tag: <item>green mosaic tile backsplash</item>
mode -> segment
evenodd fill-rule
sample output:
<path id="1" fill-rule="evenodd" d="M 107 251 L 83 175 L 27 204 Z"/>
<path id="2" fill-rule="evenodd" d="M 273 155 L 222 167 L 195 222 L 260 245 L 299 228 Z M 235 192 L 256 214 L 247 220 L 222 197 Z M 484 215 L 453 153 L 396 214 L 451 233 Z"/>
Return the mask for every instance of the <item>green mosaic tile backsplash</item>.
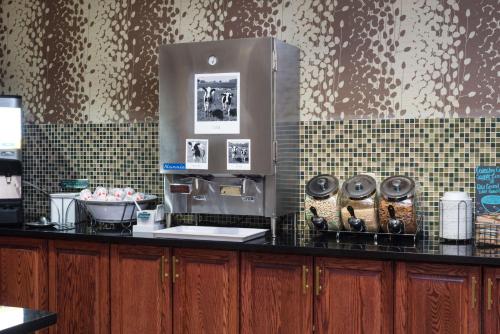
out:
<path id="1" fill-rule="evenodd" d="M 445 191 L 465 191 L 474 196 L 474 179 L 475 167 L 479 165 L 496 165 L 500 159 L 500 134 L 497 130 L 500 118 L 457 118 L 453 119 L 393 119 L 334 121 L 319 122 L 317 121 L 305 122 L 301 128 L 301 184 L 303 189 L 307 180 L 319 173 L 332 173 L 342 181 L 358 173 L 374 173 L 381 180 L 392 175 L 405 175 L 415 178 L 420 186 L 422 202 L 420 206 L 423 219 L 424 232 L 431 236 L 435 236 L 439 229 L 439 199 Z"/>
<path id="2" fill-rule="evenodd" d="M 136 123 L 132 124 L 32 124 L 26 125 L 24 134 L 25 144 L 23 156 L 26 180 L 52 193 L 60 191 L 59 180 L 69 178 L 89 178 L 91 188 L 102 185 L 108 187 L 118 186 L 123 187 L 128 185 L 144 192 L 160 195 L 162 191 L 162 179 L 158 172 L 158 153 L 159 149 L 157 137 L 158 127 L 156 123 Z M 28 219 L 33 219 L 49 212 L 49 200 L 43 195 L 25 186 L 25 213 Z"/>
<path id="3" fill-rule="evenodd" d="M 359 173 L 374 173 L 380 179 L 396 174 L 404 174 L 415 178 L 421 186 L 422 200 L 421 205 L 425 231 L 430 235 L 436 235 L 438 228 L 438 202 L 444 191 L 459 190 L 474 194 L 474 168 L 479 165 L 496 165 L 500 159 L 500 134 L 498 130 L 499 118 L 449 118 L 443 119 L 393 119 L 326 121 L 306 121 L 301 124 L 301 184 L 303 188 L 308 179 L 319 173 L 332 173 L 342 180 Z M 162 179 L 157 170 L 158 154 L 158 123 L 135 123 L 128 124 L 26 124 L 24 156 L 26 180 L 50 192 L 59 192 L 59 180 L 66 178 L 88 178 L 92 186 L 132 186 L 138 190 L 162 196 Z M 25 186 L 25 203 L 27 219 L 32 219 L 49 212 L 49 202 L 44 196 Z M 297 229 L 303 230 L 309 229 L 299 217 Z"/>

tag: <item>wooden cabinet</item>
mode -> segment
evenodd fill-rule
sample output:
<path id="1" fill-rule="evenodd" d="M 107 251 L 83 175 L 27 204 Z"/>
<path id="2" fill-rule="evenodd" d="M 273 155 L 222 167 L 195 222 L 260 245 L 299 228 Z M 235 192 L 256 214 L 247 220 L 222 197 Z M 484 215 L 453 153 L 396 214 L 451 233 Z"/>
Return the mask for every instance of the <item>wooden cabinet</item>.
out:
<path id="1" fill-rule="evenodd" d="M 200 333 L 229 334 L 238 333 L 239 329 L 239 301 L 238 294 L 239 288 L 238 279 L 239 275 L 238 264 L 238 253 L 230 251 L 200 250 L 190 249 L 175 249 L 172 260 L 173 290 L 173 315 L 174 333 Z"/>
<path id="2" fill-rule="evenodd" d="M 109 333 L 109 317 L 110 307 L 109 302 L 110 298 L 109 289 L 109 245 L 105 244 L 78 242 L 73 241 L 50 241 L 49 246 L 49 309 L 58 313 L 57 323 L 52 329 L 52 333 Z"/>
<path id="3" fill-rule="evenodd" d="M 169 273 L 170 264 L 169 259 L 169 248 L 125 245 L 111 245 L 111 333 L 172 333 L 171 312 L 171 285 Z"/>
<path id="4" fill-rule="evenodd" d="M 259 334 L 292 334 L 296 334 L 312 333 L 312 316 L 313 304 L 312 281 L 312 257 L 302 256 L 250 253 L 242 253 L 241 260 L 241 333 L 246 334 L 254 333 Z"/>
<path id="5" fill-rule="evenodd" d="M 487 268 L 484 269 L 483 286 L 483 301 L 484 327 L 484 334 L 495 334 L 500 333 L 500 268 Z"/>
<path id="6" fill-rule="evenodd" d="M 480 267 L 417 263 L 408 263 L 398 262 L 396 272 L 396 288 L 395 325 L 396 333 L 412 333 L 423 334 L 430 333 L 471 334 L 480 332 L 480 313 L 481 304 L 480 299 L 481 271 Z"/>
<path id="7" fill-rule="evenodd" d="M 50 310 L 58 313 L 58 323 L 50 328 L 50 333 L 200 333 L 285 334 L 322 333 L 468 333 L 500 333 L 500 267 L 487 267 L 404 262 L 380 261 L 242 252 L 211 250 L 110 244 L 8 237 L 0 237 L 0 304 Z"/>
<path id="8" fill-rule="evenodd" d="M 393 333 L 393 275 L 391 262 L 381 261 L 370 261 L 321 257 L 315 259 L 315 327 L 317 333 Z"/>
<path id="9" fill-rule="evenodd" d="M 0 305 L 12 306 L 39 309 L 48 309 L 48 286 L 47 253 L 47 241 L 36 239 L 1 237 L 0 240 Z"/>

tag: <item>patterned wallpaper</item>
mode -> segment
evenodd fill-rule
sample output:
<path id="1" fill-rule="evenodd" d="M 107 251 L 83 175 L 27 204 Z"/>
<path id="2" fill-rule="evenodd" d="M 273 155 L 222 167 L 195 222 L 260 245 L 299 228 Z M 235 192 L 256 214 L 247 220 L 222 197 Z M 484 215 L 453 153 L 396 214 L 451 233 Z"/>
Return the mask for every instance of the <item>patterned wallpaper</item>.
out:
<path id="1" fill-rule="evenodd" d="M 157 57 L 159 44 L 263 36 L 275 36 L 301 48 L 301 115 L 303 121 L 374 118 L 496 117 L 500 115 L 499 100 L 500 74 L 499 37 L 500 7 L 497 0 L 214 0 L 0 0 L 0 93 L 23 95 L 29 121 L 37 123 L 119 123 L 156 121 L 157 115 Z"/>

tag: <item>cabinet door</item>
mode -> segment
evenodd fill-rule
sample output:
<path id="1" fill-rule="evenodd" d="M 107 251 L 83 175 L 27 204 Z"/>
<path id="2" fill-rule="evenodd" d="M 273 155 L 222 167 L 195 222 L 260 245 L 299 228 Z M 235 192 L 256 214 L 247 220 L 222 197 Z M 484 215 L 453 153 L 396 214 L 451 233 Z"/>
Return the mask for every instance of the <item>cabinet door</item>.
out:
<path id="1" fill-rule="evenodd" d="M 487 334 L 495 334 L 500 333 L 500 268 L 485 268 L 484 273 L 484 291 L 483 295 L 484 333 Z"/>
<path id="2" fill-rule="evenodd" d="M 46 240 L 18 238 L 2 237 L 0 240 L 0 305 L 21 307 L 39 309 L 48 309 L 48 283 L 47 260 L 47 244 Z"/>
<path id="3" fill-rule="evenodd" d="M 190 249 L 175 249 L 172 260 L 173 289 L 173 315 L 174 333 L 183 333 L 190 334 L 200 333 L 229 334 L 238 333 L 238 318 L 239 310 L 238 287 L 238 253 L 231 251 L 197 250 Z"/>
<path id="4" fill-rule="evenodd" d="M 480 332 L 480 295 L 481 273 L 480 267 L 417 263 L 401 263 L 397 263 L 395 319 L 396 333 L 415 333 L 419 334 L 432 333 L 468 334 Z"/>
<path id="5" fill-rule="evenodd" d="M 171 287 L 169 273 L 169 252 L 168 248 L 156 247 L 120 245 L 111 245 L 111 333 L 171 333 Z"/>
<path id="6" fill-rule="evenodd" d="M 110 297 L 109 290 L 109 245 L 105 244 L 79 242 L 73 241 L 50 241 L 49 246 L 49 306 L 51 311 L 57 312 L 58 320 L 52 331 L 56 333 L 109 333 L 109 301 Z"/>
<path id="7" fill-rule="evenodd" d="M 246 334 L 252 333 L 259 334 L 291 334 L 295 333 L 299 334 L 312 333 L 312 310 L 313 306 L 312 281 L 312 257 L 285 255 L 272 255 L 253 253 L 242 253 L 241 302 L 242 307 L 241 320 L 241 333 Z"/>
<path id="8" fill-rule="evenodd" d="M 394 291 L 392 266 L 391 262 L 327 258 L 321 257 L 315 259 L 315 323 L 317 333 L 393 333 L 393 301 Z"/>

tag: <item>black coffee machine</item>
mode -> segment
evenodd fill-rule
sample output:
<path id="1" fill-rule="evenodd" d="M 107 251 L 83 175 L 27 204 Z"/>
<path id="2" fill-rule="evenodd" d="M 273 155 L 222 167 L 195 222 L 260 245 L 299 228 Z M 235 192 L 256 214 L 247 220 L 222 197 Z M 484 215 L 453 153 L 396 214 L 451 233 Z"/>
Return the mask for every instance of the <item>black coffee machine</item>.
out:
<path id="1" fill-rule="evenodd" d="M 23 170 L 21 153 L 22 137 L 22 130 L 23 118 L 21 104 L 21 97 L 17 96 L 0 96 L 0 227 L 20 225 L 23 220 L 22 176 Z"/>

